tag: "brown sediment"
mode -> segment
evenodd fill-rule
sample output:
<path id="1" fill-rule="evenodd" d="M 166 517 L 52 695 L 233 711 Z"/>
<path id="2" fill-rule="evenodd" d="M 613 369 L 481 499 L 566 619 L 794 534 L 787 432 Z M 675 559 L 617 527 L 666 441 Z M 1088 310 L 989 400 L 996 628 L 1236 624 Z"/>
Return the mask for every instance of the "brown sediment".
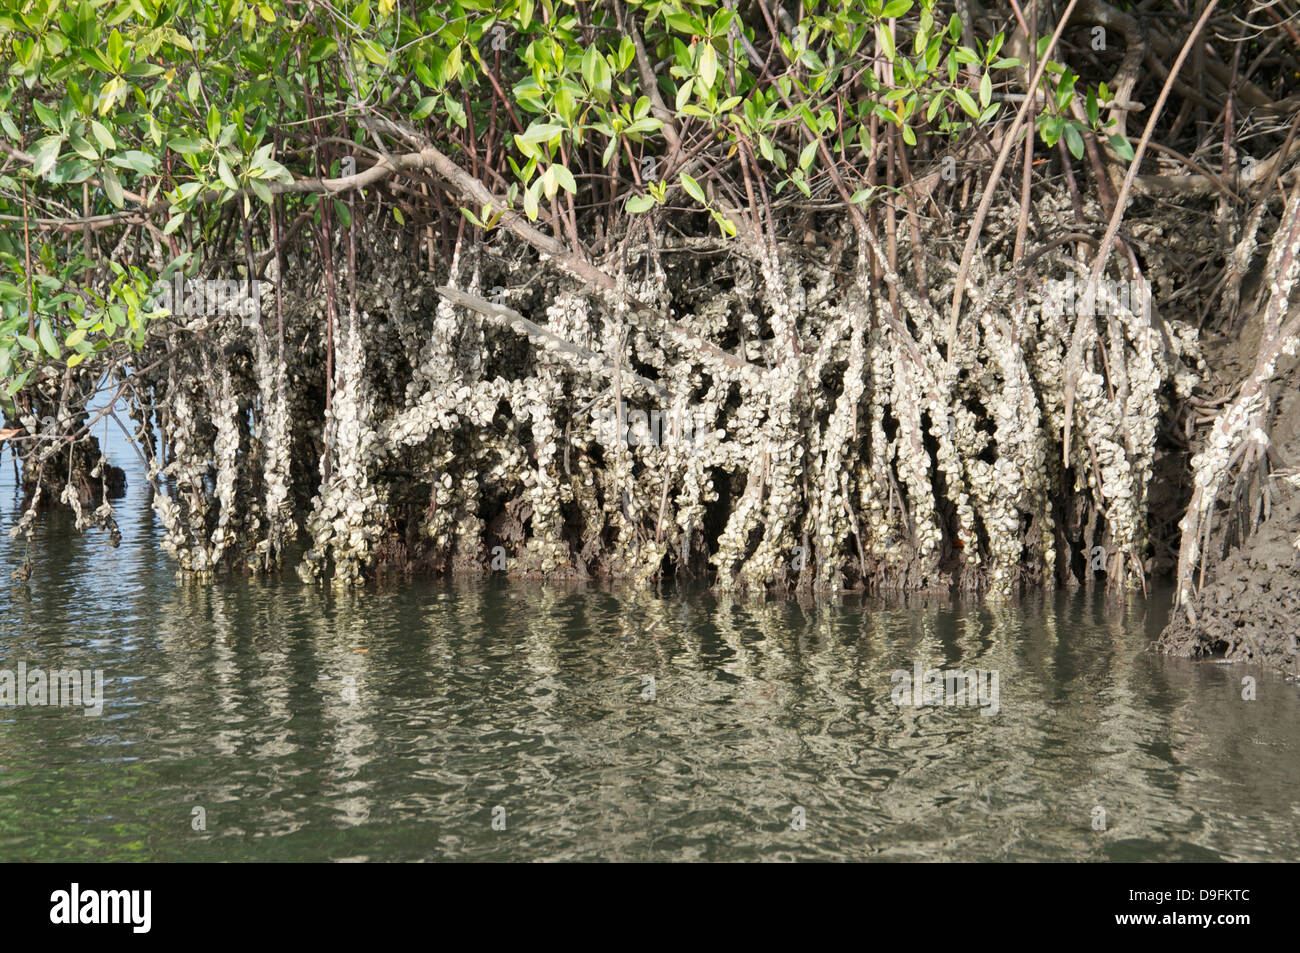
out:
<path id="1" fill-rule="evenodd" d="M 1232 500 L 1220 504 L 1218 521 L 1211 536 L 1203 583 L 1187 602 L 1190 612 L 1176 611 L 1158 641 L 1159 650 L 1171 654 L 1255 663 L 1300 678 L 1300 521 L 1300 366 L 1293 360 L 1279 373 L 1273 388 L 1277 401 L 1265 421 L 1270 447 L 1262 473 L 1254 475 L 1249 486 L 1238 486 Z M 1261 329 L 1247 325 L 1241 338 L 1213 342 L 1206 356 L 1225 378 L 1241 379 L 1249 371 Z M 1248 500 L 1243 519 L 1239 500 Z"/>

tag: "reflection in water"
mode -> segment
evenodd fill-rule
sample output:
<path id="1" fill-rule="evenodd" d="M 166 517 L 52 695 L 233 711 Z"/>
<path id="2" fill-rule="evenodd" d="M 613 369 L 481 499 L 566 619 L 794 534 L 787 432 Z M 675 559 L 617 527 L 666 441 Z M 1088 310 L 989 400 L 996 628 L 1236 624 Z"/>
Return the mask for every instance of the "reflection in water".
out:
<path id="1" fill-rule="evenodd" d="M 70 534 L 65 516 L 51 515 L 37 534 L 34 573 L 26 587 L 7 581 L 26 548 L 0 539 L 0 669 L 35 664 L 105 670 L 105 710 L 98 720 L 68 708 L 0 708 L 0 859 L 395 860 L 482 859 L 1300 859 L 1299 694 L 1296 686 L 1254 670 L 1177 661 L 1147 654 L 1167 601 L 1050 594 L 1009 607 L 935 600 L 758 600 L 698 592 L 664 594 L 504 583 L 418 583 L 346 594 L 285 582 L 186 583 L 156 549 L 152 519 L 137 478 L 120 513 L 124 542 L 118 551 Z M 890 701 L 892 671 L 921 667 L 997 670 L 1000 713 L 988 718 L 973 707 L 897 707 Z M 0 531 L 16 517 L 11 476 L 0 487 Z M 1241 701 L 1242 676 L 1258 678 L 1258 701 Z M 192 830 L 195 806 L 206 811 L 206 830 Z M 1096 808 L 1105 811 L 1106 831 L 1091 827 Z M 791 827 L 797 808 L 808 818 L 805 831 Z M 504 830 L 493 830 L 493 808 L 504 810 Z"/>

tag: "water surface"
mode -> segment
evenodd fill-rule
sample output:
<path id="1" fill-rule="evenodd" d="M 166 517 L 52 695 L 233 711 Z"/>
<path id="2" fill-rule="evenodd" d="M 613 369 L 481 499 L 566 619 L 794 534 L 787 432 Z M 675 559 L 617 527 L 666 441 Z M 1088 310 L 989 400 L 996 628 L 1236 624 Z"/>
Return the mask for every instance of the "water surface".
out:
<path id="1" fill-rule="evenodd" d="M 1300 689 L 1260 670 L 1168 659 L 1146 651 L 1166 615 L 1165 595 L 1116 603 L 1092 594 L 1053 594 L 1005 607 L 937 600 L 758 601 L 694 592 L 647 593 L 487 581 L 457 584 L 425 581 L 343 595 L 285 580 L 184 583 L 161 552 L 138 466 L 128 466 L 129 494 L 118 509 L 124 540 L 114 551 L 98 532 L 77 538 L 66 515 L 47 516 L 36 538 L 33 575 L 25 585 L 9 582 L 26 548 L 6 536 L 17 515 L 12 468 L 5 458 L 0 475 L 0 665 L 103 669 L 106 701 L 98 719 L 71 708 L 0 707 L 0 860 L 1218 860 L 1300 860 Z M 922 667 L 985 669 L 999 674 L 998 714 L 971 707 L 900 707 L 891 701 L 891 673 Z M 1244 676 L 1257 678 L 1257 700 L 1242 700 Z"/>

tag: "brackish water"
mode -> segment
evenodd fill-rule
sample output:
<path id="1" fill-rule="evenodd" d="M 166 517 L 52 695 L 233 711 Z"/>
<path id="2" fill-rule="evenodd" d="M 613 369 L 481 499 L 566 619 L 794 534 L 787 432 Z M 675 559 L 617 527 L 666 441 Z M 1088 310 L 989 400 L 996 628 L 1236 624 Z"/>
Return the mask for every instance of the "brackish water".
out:
<path id="1" fill-rule="evenodd" d="M 25 548 L 6 536 L 18 514 L 10 460 L 0 468 L 0 667 L 103 669 L 103 716 L 58 707 L 0 707 L 0 861 L 105 860 L 1216 860 L 1300 860 L 1300 688 L 1259 670 L 1165 658 L 1145 651 L 1165 618 L 1167 597 L 1110 602 L 1100 595 L 1050 595 L 1002 608 L 943 600 L 754 601 L 701 592 L 650 593 L 485 581 L 469 585 L 421 581 L 344 596 L 286 580 L 183 583 L 161 551 L 138 465 L 110 440 L 131 484 L 118 510 L 124 541 L 116 551 L 97 533 L 76 537 L 65 514 L 46 517 L 38 534 L 34 572 L 26 584 L 9 582 Z M 899 707 L 891 701 L 891 672 L 923 667 L 981 669 L 999 673 L 997 715 L 972 707 Z M 1242 700 L 1245 676 L 1257 678 L 1255 701 Z"/>

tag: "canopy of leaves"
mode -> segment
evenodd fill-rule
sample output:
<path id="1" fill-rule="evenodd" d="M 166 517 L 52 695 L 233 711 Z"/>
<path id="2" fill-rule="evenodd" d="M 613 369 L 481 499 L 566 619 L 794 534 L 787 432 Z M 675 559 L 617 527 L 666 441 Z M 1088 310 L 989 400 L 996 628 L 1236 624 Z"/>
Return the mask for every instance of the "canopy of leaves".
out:
<path id="1" fill-rule="evenodd" d="M 156 316 L 148 291 L 157 279 L 210 266 L 203 253 L 220 229 L 265 232 L 268 204 L 277 200 L 347 224 L 346 204 L 322 201 L 320 179 L 339 176 L 344 155 L 366 168 L 399 143 L 373 135 L 365 119 L 399 123 L 411 143 L 433 142 L 514 208 L 544 223 L 555 204 L 639 215 L 676 202 L 707 210 L 725 235 L 736 229 L 710 198 L 711 178 L 726 186 L 728 160 L 747 149 L 763 164 L 775 191 L 827 189 L 828 161 L 853 187 L 855 203 L 871 199 L 864 170 L 872 128 L 896 128 L 909 146 L 921 136 L 950 137 L 999 120 L 1001 85 L 1023 64 L 1002 54 L 1003 37 L 965 39 L 959 20 L 938 21 L 932 0 L 805 0 L 798 22 L 773 5 L 670 0 L 577 3 L 572 0 L 317 3 L 310 0 L 0 0 L 0 400 L 14 397 L 40 363 L 73 366 L 110 349 L 142 345 Z M 1056 66 L 1044 78 L 1048 117 L 1039 132 L 1049 144 L 1062 137 L 1078 156 L 1081 126 L 1068 112 L 1077 76 Z M 1089 121 L 1098 129 L 1105 88 L 1086 91 Z M 477 227 L 497 224 L 491 209 L 464 210 Z M 410 226 L 394 204 L 395 227 Z"/>

